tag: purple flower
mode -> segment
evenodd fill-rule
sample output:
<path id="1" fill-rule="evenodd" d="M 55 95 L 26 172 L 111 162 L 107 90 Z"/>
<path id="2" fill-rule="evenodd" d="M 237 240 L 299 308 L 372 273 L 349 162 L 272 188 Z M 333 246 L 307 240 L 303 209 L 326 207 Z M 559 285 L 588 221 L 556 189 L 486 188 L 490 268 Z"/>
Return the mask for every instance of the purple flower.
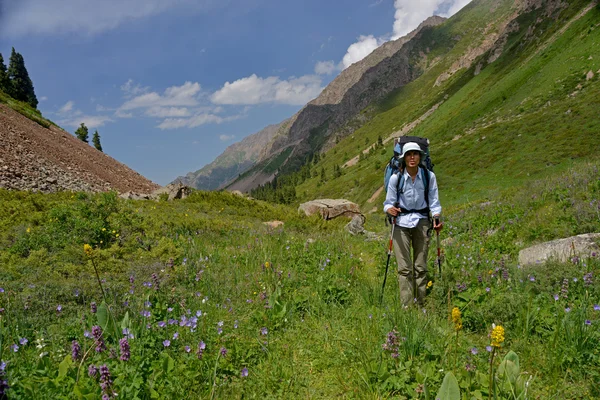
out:
<path id="1" fill-rule="evenodd" d="M 75 361 L 79 360 L 79 359 L 81 348 L 78 342 L 79 341 L 73 340 L 71 344 L 72 358 Z"/>
<path id="2" fill-rule="evenodd" d="M 120 347 L 120 354 L 121 352 L 120 359 L 122 361 L 129 361 L 130 357 L 130 346 L 126 337 L 121 339 L 120 339 L 119 343 Z"/>
<path id="3" fill-rule="evenodd" d="M 86 330 L 84 332 L 84 337 L 86 338 L 90 338 L 92 337 L 90 331 Z"/>
<path id="4" fill-rule="evenodd" d="M 555 301 L 558 301 L 559 299 L 559 298 L 558 294 L 554 294 L 554 296 L 553 296 Z"/>
<path id="5" fill-rule="evenodd" d="M 171 343 L 170 340 L 167 339 L 163 341 L 163 346 L 165 347 L 169 347 Z"/>
<path id="6" fill-rule="evenodd" d="M 220 321 L 216 324 L 220 327 L 222 327 L 224 323 L 223 321 Z"/>
<path id="7" fill-rule="evenodd" d="M 91 313 L 95 314 L 97 311 L 97 304 L 95 302 L 91 302 L 90 306 L 91 310 Z"/>
<path id="8" fill-rule="evenodd" d="M 227 349 L 225 347 L 221 347 L 220 352 L 220 353 L 222 357 L 226 357 L 227 353 Z"/>
<path id="9" fill-rule="evenodd" d="M 178 331 L 177 333 L 176 331 L 173 336 L 174 341 L 175 340 L 178 339 L 179 335 Z"/>
<path id="10" fill-rule="evenodd" d="M 4 288 L 0 288 L 0 293 L 4 293 L 5 292 Z"/>
<path id="11" fill-rule="evenodd" d="M 170 306 L 167 310 L 168 312 L 172 312 L 173 310 L 172 306 L 171 308 Z"/>
<path id="12" fill-rule="evenodd" d="M 569 313 L 571 310 L 571 308 L 570 307 L 566 307 L 565 310 L 565 312 Z"/>
<path id="13" fill-rule="evenodd" d="M 585 324 L 589 326 L 590 325 L 593 323 L 589 320 L 587 320 L 586 319 Z"/>
<path id="14" fill-rule="evenodd" d="M 594 310 L 596 311 L 600 311 L 600 305 L 596 304 L 594 306 Z"/>
<path id="15" fill-rule="evenodd" d="M 18 352 L 19 348 L 20 347 L 16 344 L 13 344 L 10 346 L 13 351 L 14 352 Z"/>
<path id="16" fill-rule="evenodd" d="M 200 341 L 198 345 L 197 354 L 198 359 L 202 359 L 203 353 L 206 347 L 206 344 L 202 341 Z"/>
<path id="17" fill-rule="evenodd" d="M 218 327 L 217 330 L 217 332 L 219 335 L 222 334 L 223 331 L 222 328 Z"/>
<path id="18" fill-rule="evenodd" d="M 260 333 L 261 331 L 261 335 L 267 335 L 268 333 L 268 331 L 266 327 L 262 327 Z"/>
<path id="19" fill-rule="evenodd" d="M 156 324 L 160 327 L 161 327 L 161 328 L 166 326 L 166 322 L 164 321 L 160 321 Z"/>
<path id="20" fill-rule="evenodd" d="M 129 280 L 130 283 L 133 284 L 135 279 L 134 280 L 134 276 L 132 275 L 130 275 Z"/>
<path id="21" fill-rule="evenodd" d="M 173 325 L 178 323 L 178 320 L 176 319 L 169 319 L 168 322 L 169 325 Z"/>
<path id="22" fill-rule="evenodd" d="M 236 319 L 234 322 L 234 329 L 237 329 L 238 327 L 238 322 Z"/>
<path id="23" fill-rule="evenodd" d="M 190 353 L 191 349 L 190 346 L 186 345 L 184 348 L 184 350 L 188 353 Z"/>
<path id="24" fill-rule="evenodd" d="M 28 343 L 28 339 L 26 338 L 20 338 L 19 343 L 23 346 L 24 346 Z"/>
<path id="25" fill-rule="evenodd" d="M 58 311 L 56 312 L 61 312 L 62 310 L 62 305 L 59 304 L 56 309 Z"/>
<path id="26" fill-rule="evenodd" d="M 490 292 L 491 288 L 490 290 L 490 287 L 486 287 L 485 291 L 486 289 L 486 292 Z"/>
<path id="27" fill-rule="evenodd" d="M 92 329 L 92 335 L 95 340 L 96 347 L 95 350 L 97 352 L 101 352 L 106 349 L 106 347 L 103 338 L 103 332 L 100 326 L 93 326 Z"/>
<path id="28" fill-rule="evenodd" d="M 486 351 L 491 352 L 492 352 L 492 346 L 488 346 L 490 345 L 486 346 Z"/>
<path id="29" fill-rule="evenodd" d="M 529 279 L 532 283 L 533 282 L 535 281 L 535 277 L 534 276 L 530 276 Z"/>
<path id="30" fill-rule="evenodd" d="M 248 370 L 245 366 L 241 371 L 241 377 L 247 377 L 248 375 Z"/>
<path id="31" fill-rule="evenodd" d="M 108 394 L 110 390 L 112 383 L 110 372 L 106 364 L 105 364 L 100 367 L 100 376 L 99 380 L 100 382 L 100 386 L 104 394 L 103 395 L 103 399 L 104 399 L 106 395 L 106 398 L 111 398 Z"/>
<path id="32" fill-rule="evenodd" d="M 197 318 L 198 317 L 201 317 L 202 315 L 202 311 L 200 310 L 199 309 L 196 313 Z"/>
<path id="33" fill-rule="evenodd" d="M 96 376 L 98 372 L 98 368 L 92 364 L 91 364 L 88 369 L 88 375 L 93 378 L 96 377 Z"/>
<path id="34" fill-rule="evenodd" d="M 475 347 L 474 346 L 471 350 L 471 352 L 473 355 L 477 355 L 478 353 L 478 349 Z"/>
<path id="35" fill-rule="evenodd" d="M 144 317 L 147 318 L 151 316 L 151 312 L 147 310 L 142 310 L 140 314 Z"/>

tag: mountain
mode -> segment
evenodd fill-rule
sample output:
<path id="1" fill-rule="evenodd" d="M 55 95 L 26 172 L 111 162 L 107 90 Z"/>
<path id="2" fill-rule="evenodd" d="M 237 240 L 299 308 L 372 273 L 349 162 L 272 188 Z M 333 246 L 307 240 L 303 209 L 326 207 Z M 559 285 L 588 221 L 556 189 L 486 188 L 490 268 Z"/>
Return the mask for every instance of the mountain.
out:
<path id="1" fill-rule="evenodd" d="M 320 121 L 322 110 L 328 117 L 330 105 L 335 105 L 342 102 L 347 92 L 358 83 L 366 72 L 387 58 L 391 57 L 424 28 L 441 24 L 446 19 L 435 16 L 427 19 L 416 29 L 404 37 L 385 43 L 362 60 L 352 65 L 340 73 L 322 92 L 317 98 L 313 100 L 292 117 L 278 124 L 270 126 L 230 146 L 210 164 L 195 172 L 191 172 L 183 177 L 179 177 L 175 180 L 199 189 L 210 190 L 221 188 L 225 186 L 258 163 L 279 156 L 290 146 L 296 145 L 294 137 L 306 135 L 306 130 L 312 129 L 315 124 L 313 120 Z M 248 188 L 255 187 L 273 179 L 277 168 L 271 168 L 267 167 L 246 175 L 229 189 L 240 189 L 244 191 Z M 290 134 L 292 128 L 303 132 Z M 366 103 L 371 101 L 365 98 Z M 341 115 L 338 119 L 344 119 Z M 266 163 L 273 165 L 271 161 Z M 286 157 L 290 154 L 284 153 Z"/>
<path id="2" fill-rule="evenodd" d="M 120 192 L 152 193 L 159 186 L 106 154 L 99 151 L 41 117 L 39 113 L 23 104 L 16 102 L 0 92 L 0 188 L 19 190 L 28 190 L 44 192 L 69 191 L 82 191 L 95 192 L 113 190 Z M 13 108 L 1 102 L 10 104 Z"/>

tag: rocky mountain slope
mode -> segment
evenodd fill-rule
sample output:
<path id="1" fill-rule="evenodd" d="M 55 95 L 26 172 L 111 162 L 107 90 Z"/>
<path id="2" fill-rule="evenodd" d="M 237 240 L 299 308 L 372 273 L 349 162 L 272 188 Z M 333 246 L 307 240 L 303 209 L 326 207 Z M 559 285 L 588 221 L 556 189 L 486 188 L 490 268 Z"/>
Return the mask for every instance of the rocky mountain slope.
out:
<path id="1" fill-rule="evenodd" d="M 233 179 L 238 181 L 228 189 L 245 191 L 273 179 L 275 171 L 258 169 L 238 179 L 239 175 L 250 170 L 254 166 L 264 161 L 268 164 L 272 164 L 272 159 L 280 156 L 288 147 L 297 145 L 310 134 L 310 130 L 320 125 L 323 121 L 335 116 L 336 122 L 331 128 L 342 124 L 359 109 L 377 98 L 384 96 L 387 92 L 380 87 L 369 95 L 364 96 L 365 86 L 369 86 L 377 74 L 370 74 L 368 78 L 363 79 L 369 70 L 395 54 L 408 42 L 416 36 L 425 28 L 441 24 L 446 19 L 435 16 L 427 19 L 416 29 L 404 37 L 384 43 L 367 57 L 344 70 L 326 87 L 318 97 L 310 102 L 297 113 L 288 119 L 278 124 L 270 126 L 230 146 L 210 164 L 195 172 L 190 172 L 184 177 L 179 177 L 175 180 L 200 189 L 211 190 L 227 186 Z M 356 103 L 357 94 L 345 97 L 351 89 L 361 95 L 360 101 Z M 399 78 L 403 84 L 407 77 L 401 73 Z M 393 80 L 387 85 L 395 88 L 397 83 Z"/>
<path id="2" fill-rule="evenodd" d="M 44 192 L 53 192 L 66 190 L 95 192 L 113 190 L 120 192 L 150 193 L 160 187 L 118 161 L 76 138 L 67 132 L 51 124 L 47 128 L 20 114 L 4 104 L 0 104 L 0 188 L 19 190 L 28 190 Z"/>

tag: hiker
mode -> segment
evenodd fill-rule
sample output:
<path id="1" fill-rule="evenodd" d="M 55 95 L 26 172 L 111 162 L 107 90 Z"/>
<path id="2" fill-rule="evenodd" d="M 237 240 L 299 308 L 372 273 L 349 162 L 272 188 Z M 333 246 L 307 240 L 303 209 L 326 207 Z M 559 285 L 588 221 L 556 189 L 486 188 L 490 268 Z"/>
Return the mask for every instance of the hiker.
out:
<path id="1" fill-rule="evenodd" d="M 396 225 L 393 235 L 393 247 L 398 266 L 400 295 L 402 305 L 407 306 L 416 302 L 422 306 L 426 294 L 427 274 L 427 260 L 431 228 L 430 214 L 433 218 L 433 229 L 439 232 L 443 225 L 439 219 L 442 210 L 439 200 L 437 183 L 435 174 L 419 165 L 424 152 L 417 143 L 410 142 L 403 145 L 401 158 L 403 166 L 400 171 L 392 176 L 389 181 L 386 199 L 384 203 L 384 212 L 391 216 Z M 426 183 L 423 178 L 427 179 L 425 173 L 429 173 L 429 179 Z M 425 189 L 427 183 L 429 188 L 426 196 Z M 403 183 L 402 187 L 398 187 L 399 181 Z"/>

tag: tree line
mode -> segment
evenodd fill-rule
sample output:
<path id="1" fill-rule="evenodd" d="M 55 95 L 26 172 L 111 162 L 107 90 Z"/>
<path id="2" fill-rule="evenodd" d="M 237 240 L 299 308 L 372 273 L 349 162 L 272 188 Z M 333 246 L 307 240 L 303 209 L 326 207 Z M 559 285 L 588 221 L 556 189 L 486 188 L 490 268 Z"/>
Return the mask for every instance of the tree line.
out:
<path id="1" fill-rule="evenodd" d="M 21 54 L 15 51 L 13 46 L 7 69 L 2 55 L 0 52 L 0 90 L 16 100 L 29 104 L 32 108 L 37 109 L 38 102 L 32 81 L 25 66 L 24 58 Z"/>

